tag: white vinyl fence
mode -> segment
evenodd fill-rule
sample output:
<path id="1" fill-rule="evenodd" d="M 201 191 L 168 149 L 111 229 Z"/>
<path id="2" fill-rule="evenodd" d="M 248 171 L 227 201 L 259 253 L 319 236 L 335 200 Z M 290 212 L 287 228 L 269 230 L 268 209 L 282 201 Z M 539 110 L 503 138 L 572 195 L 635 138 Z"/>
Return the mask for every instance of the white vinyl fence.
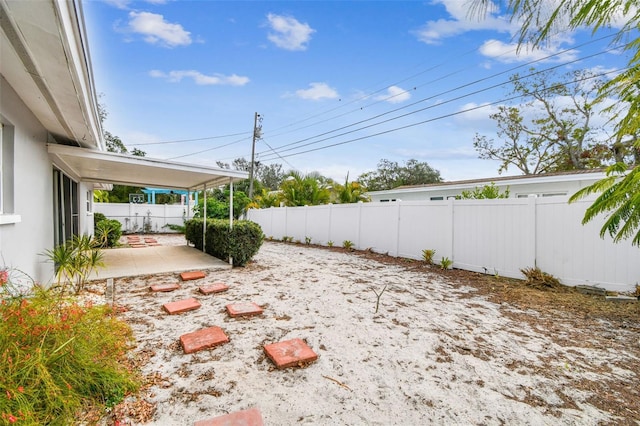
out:
<path id="1" fill-rule="evenodd" d="M 367 203 L 261 209 L 249 209 L 248 219 L 260 224 L 266 237 L 281 239 L 285 236 L 304 242 L 308 236 L 314 244 L 326 245 L 331 240 L 335 246 L 341 246 L 345 240 L 351 241 L 356 249 L 368 249 L 398 257 L 421 259 L 423 249 L 436 249 L 435 261 L 445 257 L 451 259 L 455 268 L 522 279 L 521 269 L 536 266 L 558 278 L 566 285 L 590 285 L 616 291 L 632 291 L 640 280 L 640 248 L 633 247 L 628 240 L 615 245 L 608 236 L 601 240 L 599 232 L 604 219 L 599 218 L 585 225 L 581 223 L 585 210 L 593 200 L 586 200 L 572 204 L 567 204 L 567 197 L 531 198 L 518 199 L 422 201 L 382 203 Z"/>
<path id="2" fill-rule="evenodd" d="M 187 205 L 171 205 L 124 203 L 94 203 L 94 212 L 102 213 L 109 219 L 114 219 L 120 221 L 123 232 L 156 233 L 174 232 L 165 225 L 184 225 L 184 220 L 193 217 L 193 212 L 189 213 Z"/>

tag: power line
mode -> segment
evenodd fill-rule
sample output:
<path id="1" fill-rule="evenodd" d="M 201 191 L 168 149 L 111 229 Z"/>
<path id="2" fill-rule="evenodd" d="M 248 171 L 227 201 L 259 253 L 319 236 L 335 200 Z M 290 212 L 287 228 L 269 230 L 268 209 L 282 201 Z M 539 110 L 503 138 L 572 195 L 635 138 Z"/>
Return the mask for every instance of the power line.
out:
<path id="1" fill-rule="evenodd" d="M 613 37 L 614 35 L 609 34 L 583 43 L 579 45 L 555 53 L 511 68 L 480 80 L 450 90 L 453 91 L 477 82 L 493 78 L 506 73 L 541 62 L 594 43 Z M 272 135 L 266 134 L 272 137 L 280 136 L 307 128 L 333 120 L 365 109 L 399 95 L 397 94 L 392 96 L 388 97 L 338 115 L 333 116 L 321 121 L 309 124 L 290 131 Z M 386 85 L 385 87 L 347 103 L 289 125 L 278 128 L 276 131 L 294 125 L 339 109 L 351 104 L 370 97 L 391 87 Z M 451 73 L 444 75 L 420 85 L 415 86 L 412 90 L 436 83 L 441 80 L 445 79 L 471 68 L 472 67 L 465 67 Z M 392 84 L 396 85 L 444 65 L 446 61 Z M 506 55 L 518 50 L 515 48 L 498 56 Z M 479 47 L 465 53 L 465 55 L 470 53 L 479 49 Z M 411 90 L 407 90 L 402 93 L 409 93 Z"/>
<path id="2" fill-rule="evenodd" d="M 280 153 L 315 144 L 369 128 L 373 127 L 393 121 L 458 100 L 490 90 L 494 89 L 508 83 L 508 81 L 503 81 L 499 83 L 480 89 L 440 102 L 435 105 L 431 105 L 403 114 L 384 120 L 380 121 L 329 137 L 306 143 L 302 143 L 328 134 L 364 123 L 418 104 L 436 97 L 456 91 L 464 87 L 470 86 L 505 73 L 505 71 L 492 76 L 481 79 L 475 81 L 431 96 L 399 108 L 379 114 L 370 118 L 317 135 L 276 147 L 276 150 Z M 526 78 L 580 61 L 603 54 L 615 49 L 615 47 L 607 51 L 599 52 L 571 61 L 528 74 L 519 78 L 522 79 Z M 285 150 L 280 148 L 290 147 Z M 263 154 L 264 152 L 258 153 Z M 291 147 L 293 145 L 297 146 Z"/>
<path id="3" fill-rule="evenodd" d="M 225 135 L 213 136 L 191 139 L 187 139 L 167 141 L 157 142 L 138 143 L 128 144 L 126 145 L 133 146 L 137 146 L 156 145 L 177 143 L 190 142 L 198 141 L 224 138 L 237 136 L 246 134 L 250 134 L 250 132 L 242 132 L 238 133 L 231 134 Z"/>
<path id="4" fill-rule="evenodd" d="M 383 131 L 373 134 L 331 144 L 307 150 L 284 155 L 277 155 L 281 158 L 294 156 L 317 151 L 334 147 L 382 135 L 417 126 L 442 119 L 447 118 L 494 105 L 510 101 L 516 99 L 526 97 L 532 95 L 516 95 L 510 97 L 458 111 L 410 124 Z M 618 71 L 611 71 L 580 79 L 574 80 L 570 83 L 576 83 L 580 81 L 584 81 L 613 73 Z M 315 143 L 315 142 L 304 145 L 302 146 L 307 146 Z M 267 161 L 272 160 L 272 158 L 268 158 L 264 160 Z M 288 150 L 295 149 L 296 148 L 292 148 Z"/>
<path id="5" fill-rule="evenodd" d="M 199 151 L 174 157 L 168 158 L 170 160 L 182 158 L 200 154 L 206 152 L 212 151 L 218 149 L 235 144 L 241 142 L 249 140 L 251 140 L 251 137 L 246 137 L 248 138 L 243 138 L 223 145 L 217 146 Z"/>
<path id="6" fill-rule="evenodd" d="M 268 155 L 277 155 L 277 150 L 284 147 L 294 145 L 336 132 L 402 110 L 434 98 L 434 97 L 441 96 L 498 76 L 558 56 L 596 42 L 612 37 L 612 35 L 607 35 L 589 41 L 573 47 L 508 69 L 474 81 L 422 99 L 412 103 L 360 121 L 309 137 L 274 148 L 268 145 L 271 150 L 257 153 L 257 155 L 265 154 Z M 279 128 L 277 130 L 286 128 L 345 107 L 350 104 L 369 98 L 376 94 L 388 89 L 391 86 L 386 86 L 352 101 L 307 118 Z M 348 115 L 354 112 L 362 110 L 393 97 L 392 96 L 366 105 L 357 109 L 349 111 L 345 113 L 286 132 L 273 135 L 277 137 L 289 133 L 313 126 Z M 251 132 L 242 132 L 228 135 L 201 138 L 149 143 L 143 144 L 131 144 L 135 146 L 183 142 L 205 140 L 247 134 Z M 175 159 L 196 155 L 242 142 L 251 139 L 248 137 L 225 144 L 203 150 L 170 158 Z M 412 75 L 392 84 L 396 85 L 409 80 L 439 67 L 446 63 L 446 61 L 439 64 Z M 452 76 L 469 68 L 467 67 L 432 80 L 421 85 L 415 86 L 413 90 Z M 611 51 L 612 49 L 558 65 L 551 68 L 557 68 L 563 66 L 601 54 Z M 466 55 L 479 49 L 479 47 L 464 53 Z M 354 132 L 352 131 L 333 136 L 337 137 Z M 332 138 L 324 138 L 313 143 L 318 143 Z M 398 119 L 411 114 L 411 113 L 395 117 Z M 371 125 L 354 130 L 355 131 L 371 127 Z M 424 108 L 413 112 L 416 113 L 424 110 Z M 386 120 L 379 123 L 381 124 L 391 120 Z M 301 147 L 309 145 L 308 143 L 300 146 Z M 503 55 L 510 53 L 506 52 Z"/>

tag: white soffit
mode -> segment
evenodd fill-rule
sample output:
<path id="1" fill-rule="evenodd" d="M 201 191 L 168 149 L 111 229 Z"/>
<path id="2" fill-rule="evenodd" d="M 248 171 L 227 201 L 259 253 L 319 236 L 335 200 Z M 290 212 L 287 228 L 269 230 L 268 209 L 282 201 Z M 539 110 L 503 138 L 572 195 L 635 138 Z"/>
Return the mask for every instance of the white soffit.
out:
<path id="1" fill-rule="evenodd" d="M 86 147 L 97 148 L 101 146 L 101 133 L 89 56 L 86 40 L 80 0 L 74 1 L 45 0 L 35 1 L 0 0 L 0 72 L 27 106 L 50 133 L 78 143 Z"/>
<path id="2" fill-rule="evenodd" d="M 48 144 L 48 151 L 55 165 L 71 176 L 81 181 L 88 182 L 117 184 L 144 187 L 149 186 L 161 188 L 195 190 L 223 185 L 249 178 L 247 172 L 183 163 L 119 154 L 55 144 Z"/>

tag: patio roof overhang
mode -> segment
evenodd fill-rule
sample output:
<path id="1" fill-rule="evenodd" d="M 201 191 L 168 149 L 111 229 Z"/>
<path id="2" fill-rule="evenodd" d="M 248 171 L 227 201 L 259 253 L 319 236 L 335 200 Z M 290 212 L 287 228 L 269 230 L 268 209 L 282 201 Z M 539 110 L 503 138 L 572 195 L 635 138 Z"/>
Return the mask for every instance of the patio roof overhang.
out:
<path id="1" fill-rule="evenodd" d="M 142 187 L 151 186 L 172 189 L 179 189 L 193 191 L 224 185 L 249 178 L 247 172 L 205 166 L 196 164 L 180 163 L 163 160 L 120 154 L 56 144 L 48 144 L 48 152 L 54 163 L 66 173 L 80 181 L 87 182 L 116 184 Z"/>

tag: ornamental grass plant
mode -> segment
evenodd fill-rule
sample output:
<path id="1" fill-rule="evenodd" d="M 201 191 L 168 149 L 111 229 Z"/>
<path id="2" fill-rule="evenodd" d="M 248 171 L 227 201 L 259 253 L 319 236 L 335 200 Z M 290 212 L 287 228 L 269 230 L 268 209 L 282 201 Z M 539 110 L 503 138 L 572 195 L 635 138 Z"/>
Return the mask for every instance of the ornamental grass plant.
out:
<path id="1" fill-rule="evenodd" d="M 56 424 L 64 425 L 73 424 L 79 411 L 88 406 L 109 407 L 119 403 L 127 393 L 134 392 L 138 387 L 136 375 L 125 366 L 125 353 L 132 340 L 132 335 L 129 325 L 117 319 L 109 307 L 80 304 L 77 300 L 34 285 L 29 292 L 17 291 L 18 286 L 11 281 L 11 273 L 5 270 L 0 272 L 0 425 L 21 424 L 27 425 Z"/>

